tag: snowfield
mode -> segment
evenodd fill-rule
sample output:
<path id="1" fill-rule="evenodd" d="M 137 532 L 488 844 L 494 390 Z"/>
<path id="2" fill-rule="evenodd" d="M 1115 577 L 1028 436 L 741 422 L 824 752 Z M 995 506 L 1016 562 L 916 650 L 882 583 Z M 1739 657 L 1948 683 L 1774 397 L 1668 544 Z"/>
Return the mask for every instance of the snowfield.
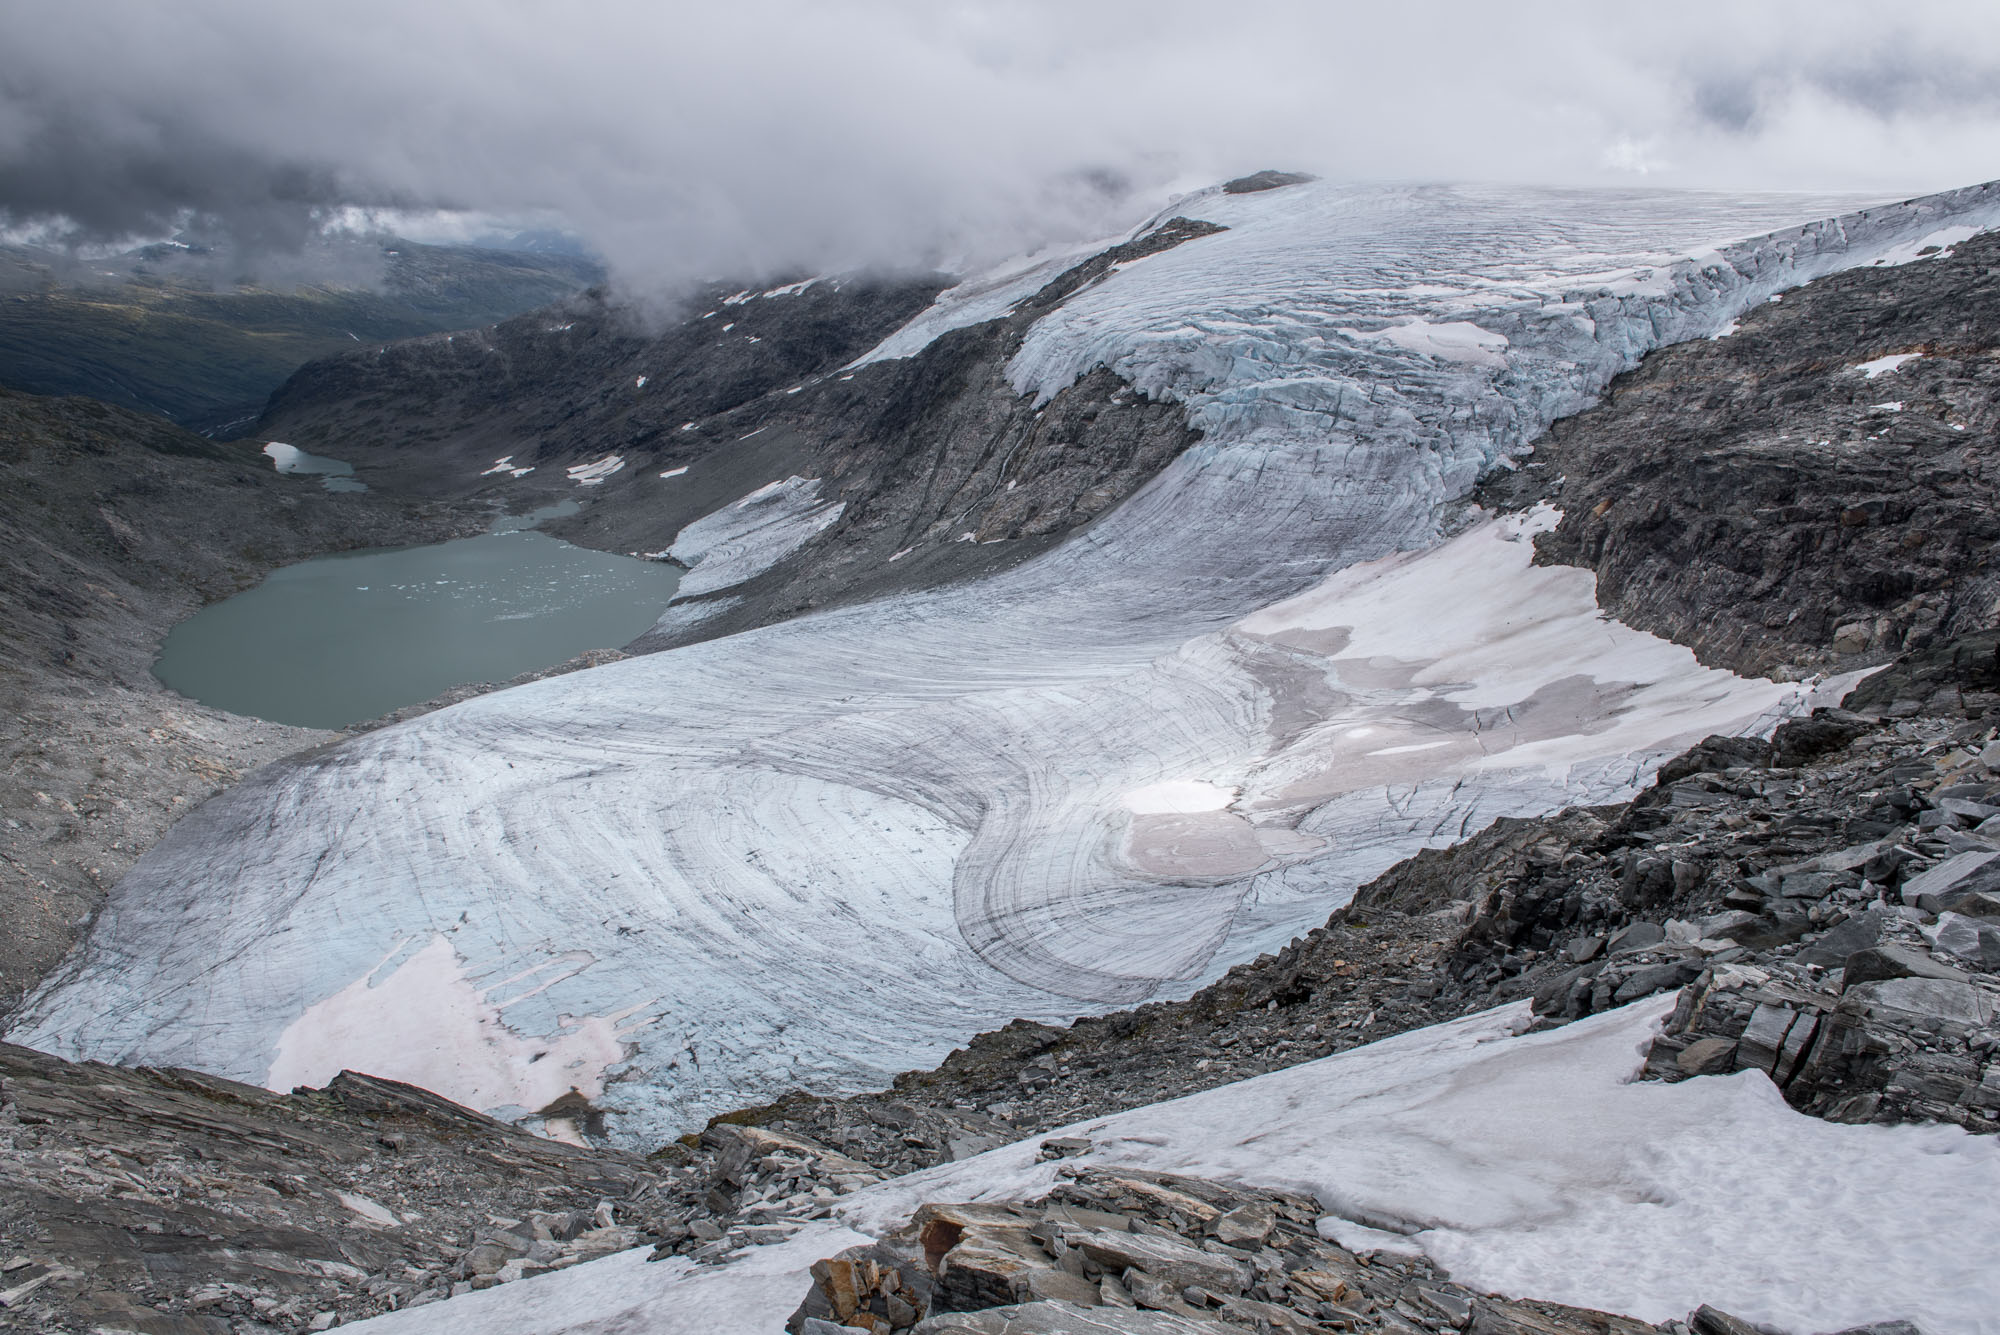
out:
<path id="1" fill-rule="evenodd" d="M 1954 1127 L 1841 1126 L 1794 1112 L 1759 1071 L 1665 1085 L 1631 1080 L 1673 997 L 1655 997 L 1539 1035 L 1513 1036 L 1529 1019 L 1525 1001 L 1190 1096 L 1060 1129 L 1094 1144 L 1080 1162 L 1184 1173 L 1315 1196 L 1328 1212 L 1320 1231 L 1352 1249 L 1422 1249 L 1470 1288 L 1626 1313 L 1653 1322 L 1682 1318 L 1704 1301 L 1746 1319 L 1806 1333 L 1903 1318 L 1936 1335 L 2000 1333 L 2000 1146 Z M 1034 1198 L 1077 1160 L 1041 1162 L 1040 1136 L 849 1195 L 837 1217 L 779 1246 L 747 1249 L 720 1267 L 644 1262 L 645 1249 L 360 1324 L 373 1335 L 571 1335 L 622 1330 L 771 1335 L 805 1296 L 810 1262 L 903 1225 L 921 1202 Z"/>
<path id="2" fill-rule="evenodd" d="M 1781 289 L 2000 216 L 2000 189 L 1980 188 L 1769 232 L 1825 209 L 1812 201 L 1649 194 L 1316 185 L 1191 198 L 1169 209 L 1229 228 L 1117 269 L 1036 323 L 1009 371 L 1018 389 L 1045 401 L 1097 363 L 1185 408 L 1205 436 L 1130 500 L 1052 552 L 980 582 L 885 600 L 490 694 L 265 770 L 179 824 L 118 887 L 85 948 L 30 1001 L 10 1038 L 66 1056 L 190 1066 L 264 1084 L 321 1083 L 344 1066 L 414 1082 L 513 1118 L 572 1086 L 599 1103 L 626 1143 L 658 1143 L 710 1115 L 792 1089 L 872 1087 L 1014 1017 L 1058 1020 L 1192 989 L 1323 919 L 1361 883 L 1420 848 L 1453 842 L 1492 820 L 1625 796 L 1659 760 L 1708 732 L 1767 728 L 1806 691 L 1703 669 L 1687 652 L 1600 618 L 1585 574 L 1531 566 L 1524 520 L 1467 519 L 1450 500 L 1659 343 L 1711 334 Z M 775 489 L 682 533 L 692 587 L 725 590 L 811 534 L 829 510 L 808 480 L 773 479 Z M 877 353 L 901 356 L 1027 283 L 1015 269 L 921 315 Z"/>

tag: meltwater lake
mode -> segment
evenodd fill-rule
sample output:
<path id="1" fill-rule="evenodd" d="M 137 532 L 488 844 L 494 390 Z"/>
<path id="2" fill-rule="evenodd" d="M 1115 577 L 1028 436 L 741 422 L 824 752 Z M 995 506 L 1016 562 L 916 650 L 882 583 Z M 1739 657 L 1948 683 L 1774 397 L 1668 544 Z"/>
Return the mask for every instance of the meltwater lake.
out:
<path id="1" fill-rule="evenodd" d="M 206 608 L 170 631 L 154 670 L 159 680 L 181 694 L 223 710 L 298 726 L 337 728 L 424 701 L 457 684 L 499 681 L 562 662 L 587 650 L 622 646 L 650 628 L 681 580 L 678 567 L 580 549 L 536 531 L 517 530 L 423 546 L 330 555 L 279 569 L 254 588 Z"/>

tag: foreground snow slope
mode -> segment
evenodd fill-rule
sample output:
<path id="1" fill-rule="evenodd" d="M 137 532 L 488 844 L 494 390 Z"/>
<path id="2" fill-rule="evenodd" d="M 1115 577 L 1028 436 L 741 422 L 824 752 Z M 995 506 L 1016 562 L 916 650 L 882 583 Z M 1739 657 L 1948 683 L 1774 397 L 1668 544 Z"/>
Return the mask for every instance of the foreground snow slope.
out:
<path id="1" fill-rule="evenodd" d="M 1542 1035 L 1510 1036 L 1527 1019 L 1525 1002 L 1198 1094 L 1065 1128 L 1094 1142 L 1084 1162 L 1177 1172 L 1313 1195 L 1330 1211 L 1320 1228 L 1345 1246 L 1422 1248 L 1473 1289 L 1547 1299 L 1665 1322 L 1707 1302 L 1751 1320 L 1805 1333 L 1902 1318 L 1938 1335 L 2000 1332 L 2000 1145 L 1951 1127 L 1839 1126 L 1793 1112 L 1761 1072 L 1667 1084 L 1628 1082 L 1671 999 L 1653 998 Z M 643 1250 L 364 1324 L 370 1331 L 535 1335 L 608 1330 L 776 1332 L 805 1293 L 812 1260 L 901 1225 L 921 1202 L 1032 1198 L 1047 1190 L 1064 1163 L 1039 1161 L 1040 1137 L 854 1193 L 835 1222 L 714 1269 L 642 1261 Z M 1405 1237 L 1353 1224 L 1355 1216 L 1412 1230 Z"/>
<path id="2" fill-rule="evenodd" d="M 1495 818 L 1621 794 L 1660 756 L 1709 731 L 1766 726 L 1795 692 L 1702 669 L 1686 652 L 1598 619 L 1586 574 L 1530 568 L 1519 524 L 1483 523 L 1444 542 L 1450 498 L 1657 343 L 1711 332 L 1778 289 L 1996 216 L 2000 190 L 1975 189 L 1712 248 L 1813 211 L 1810 201 L 1319 186 L 1178 203 L 1229 228 L 1120 268 L 1036 324 L 1011 370 L 1022 392 L 1046 397 L 1096 361 L 1185 406 L 1206 437 L 1124 505 L 1053 552 L 986 581 L 829 613 L 479 698 L 263 773 L 180 824 L 119 887 L 85 949 L 31 1002 L 12 1038 L 66 1055 L 193 1066 L 286 1088 L 352 1067 L 409 1080 L 505 1115 L 534 1111 L 573 1086 L 612 1111 L 615 1133 L 642 1143 L 788 1087 L 872 1084 L 1014 1016 L 1057 1018 L 1180 992 L 1319 921 L 1358 884 L 1421 846 L 1451 841 Z M 932 319 L 894 349 L 904 355 L 956 315 Z"/>

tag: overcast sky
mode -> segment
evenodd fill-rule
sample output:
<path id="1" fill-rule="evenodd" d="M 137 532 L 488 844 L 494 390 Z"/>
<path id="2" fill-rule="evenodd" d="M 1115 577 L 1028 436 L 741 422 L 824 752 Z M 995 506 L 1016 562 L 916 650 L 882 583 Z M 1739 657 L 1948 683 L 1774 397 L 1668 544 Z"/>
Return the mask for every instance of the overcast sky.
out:
<path id="1" fill-rule="evenodd" d="M 928 3 L 567 0 L 0 0 L 0 204 L 14 233 L 54 215 L 70 220 L 76 239 L 158 234 L 186 209 L 199 210 L 247 244 L 283 251 L 342 205 L 470 210 L 516 218 L 560 217 L 636 285 L 735 273 L 989 255 L 1124 227 L 1178 190 L 1270 165 L 1341 177 L 1918 193 L 2000 176 L 2000 4 L 1990 0 L 1742 0 L 1641 5 L 1490 0 L 1261 3 L 1257 0 Z"/>

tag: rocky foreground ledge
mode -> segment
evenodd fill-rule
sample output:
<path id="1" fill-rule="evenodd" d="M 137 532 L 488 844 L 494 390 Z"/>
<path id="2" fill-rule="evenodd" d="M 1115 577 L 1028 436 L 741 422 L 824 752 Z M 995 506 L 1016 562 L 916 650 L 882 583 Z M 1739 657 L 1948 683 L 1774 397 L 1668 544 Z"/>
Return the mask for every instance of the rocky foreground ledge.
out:
<path id="1" fill-rule="evenodd" d="M 1180 1176 L 1125 1170 L 1082 1169 L 1037 1201 L 923 1205 L 903 1230 L 812 1266 L 812 1287 L 786 1328 L 795 1335 L 894 1335 L 1214 1335 L 1245 1328 L 1267 1335 L 1306 1335 L 1310 1332 L 1425 1332 L 1461 1330 L 1481 1335 L 1754 1335 L 1760 1328 L 1704 1305 L 1685 1321 L 1659 1326 L 1615 1314 L 1482 1294 L 1458 1285 L 1427 1259 L 1383 1252 L 1355 1253 L 1321 1236 L 1316 1224 L 1323 1212 L 1313 1200 Z M 1841 1335 L 1914 1335 L 1915 1327 L 1898 1322 L 1852 1328 Z"/>

